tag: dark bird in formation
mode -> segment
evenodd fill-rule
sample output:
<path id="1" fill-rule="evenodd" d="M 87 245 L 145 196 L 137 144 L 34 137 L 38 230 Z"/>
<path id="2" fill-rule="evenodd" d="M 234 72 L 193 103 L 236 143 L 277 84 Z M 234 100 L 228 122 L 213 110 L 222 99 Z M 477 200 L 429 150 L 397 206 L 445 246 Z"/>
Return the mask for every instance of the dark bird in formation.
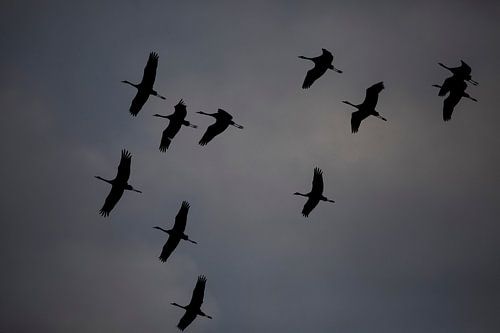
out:
<path id="1" fill-rule="evenodd" d="M 335 201 L 329 199 L 323 195 L 324 185 L 323 178 L 323 174 L 322 170 L 316 167 L 314 170 L 314 174 L 312 184 L 312 188 L 310 192 L 306 194 L 295 192 L 294 195 L 304 196 L 309 198 L 308 199 L 303 208 L 302 213 L 304 217 L 308 217 L 310 213 L 317 205 L 321 201 L 329 202 L 334 203 Z"/>
<path id="2" fill-rule="evenodd" d="M 178 104 L 174 108 L 174 113 L 166 116 L 158 114 L 154 114 L 154 116 L 169 119 L 170 121 L 168 126 L 163 132 L 159 149 L 160 151 L 165 152 L 168 148 L 174 136 L 178 133 L 182 126 L 186 126 L 194 128 L 197 128 L 197 126 L 192 124 L 188 121 L 185 120 L 187 114 L 187 110 L 183 100 L 181 99 Z"/>
<path id="3" fill-rule="evenodd" d="M 189 202 L 183 201 L 180 209 L 178 213 L 175 218 L 175 222 L 172 229 L 166 230 L 158 226 L 152 227 L 162 231 L 168 234 L 169 236 L 167 241 L 164 245 L 161 253 L 159 257 L 160 261 L 165 262 L 177 246 L 181 240 L 188 241 L 192 243 L 197 244 L 198 243 L 190 239 L 184 232 L 186 225 L 188 212 L 190 207 Z"/>
<path id="4" fill-rule="evenodd" d="M 142 80 L 139 84 L 135 84 L 125 80 L 121 82 L 131 85 L 137 89 L 136 95 L 132 101 L 129 111 L 133 116 L 137 116 L 139 112 L 148 99 L 150 95 L 156 96 L 162 99 L 166 99 L 157 92 L 153 88 L 155 80 L 159 57 L 157 53 L 151 52 L 147 63 L 144 69 L 144 72 Z"/>
<path id="5" fill-rule="evenodd" d="M 351 127 L 352 133 L 358 132 L 361 122 L 365 119 L 371 115 L 383 120 L 386 121 L 388 120 L 383 117 L 375 110 L 378 100 L 378 95 L 384 88 L 383 82 L 379 82 L 366 89 L 366 95 L 364 100 L 362 104 L 356 105 L 351 103 L 347 101 L 341 101 L 344 103 L 352 106 L 358 109 L 358 111 L 353 112 L 351 118 Z"/>
<path id="6" fill-rule="evenodd" d="M 449 121 L 456 106 L 463 97 L 470 99 L 476 102 L 478 101 L 465 92 L 467 85 L 466 81 L 474 85 L 478 85 L 478 82 L 473 80 L 471 76 L 471 67 L 461 60 L 461 66 L 451 68 L 439 62 L 440 66 L 445 68 L 452 72 L 452 76 L 447 78 L 442 85 L 432 85 L 435 87 L 439 88 L 438 96 L 445 96 L 449 94 L 445 99 L 443 103 L 443 121 Z"/>
<path id="7" fill-rule="evenodd" d="M 199 276 L 195 287 L 193 291 L 190 303 L 186 306 L 182 306 L 176 303 L 170 303 L 173 305 L 184 309 L 185 313 L 178 323 L 177 327 L 182 331 L 190 325 L 194 320 L 198 316 L 203 316 L 207 318 L 212 319 L 212 317 L 206 314 L 201 310 L 201 306 L 203 302 L 205 286 L 206 284 L 206 277 L 203 275 Z"/>
<path id="8" fill-rule="evenodd" d="M 229 125 L 233 126 L 240 129 L 243 129 L 243 126 L 237 124 L 232 120 L 233 118 L 229 113 L 221 109 L 218 109 L 217 113 L 206 113 L 202 111 L 197 112 L 197 113 L 213 117 L 217 120 L 215 123 L 209 126 L 203 136 L 199 142 L 200 145 L 204 146 L 208 144 L 214 137 L 220 134 L 227 129 Z"/>
<path id="9" fill-rule="evenodd" d="M 323 48 L 321 56 L 311 58 L 303 56 L 299 56 L 300 59 L 310 60 L 314 63 L 314 67 L 308 71 L 304 80 L 302 87 L 303 89 L 307 89 L 311 87 L 313 83 L 323 75 L 325 74 L 328 69 L 332 70 L 338 73 L 342 73 L 342 71 L 336 68 L 332 65 L 333 57 L 332 53 L 327 50 Z"/>
<path id="10" fill-rule="evenodd" d="M 130 175 L 131 160 L 132 156 L 127 150 L 122 150 L 120 163 L 118 167 L 118 171 L 116 177 L 112 180 L 108 180 L 103 178 L 99 176 L 95 176 L 96 178 L 106 182 L 112 185 L 111 190 L 107 197 L 103 206 L 100 211 L 100 215 L 106 218 L 122 196 L 125 190 L 134 191 L 139 193 L 143 193 L 127 183 Z"/>

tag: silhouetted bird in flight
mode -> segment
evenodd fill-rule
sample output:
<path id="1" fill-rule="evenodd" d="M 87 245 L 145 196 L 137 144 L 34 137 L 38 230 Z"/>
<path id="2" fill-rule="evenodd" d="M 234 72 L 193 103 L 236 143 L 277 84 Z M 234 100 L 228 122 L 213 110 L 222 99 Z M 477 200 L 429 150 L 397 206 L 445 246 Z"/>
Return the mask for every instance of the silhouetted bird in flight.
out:
<path id="1" fill-rule="evenodd" d="M 232 119 L 234 118 L 230 114 L 225 111 L 221 109 L 218 109 L 217 113 L 206 113 L 202 111 L 196 112 L 204 115 L 215 117 L 216 121 L 215 123 L 209 126 L 203 136 L 199 142 L 200 145 L 204 146 L 208 144 L 214 137 L 220 134 L 225 130 L 231 125 L 242 130 L 243 126 L 236 124 Z"/>
<path id="2" fill-rule="evenodd" d="M 182 308 L 186 311 L 184 315 L 180 320 L 177 327 L 182 331 L 190 325 L 194 320 L 198 316 L 203 316 L 212 319 L 212 317 L 206 314 L 201 310 L 201 306 L 203 302 L 206 279 L 204 275 L 199 276 L 195 287 L 193 291 L 190 303 L 186 306 L 182 306 L 176 303 L 170 303 L 173 305 Z"/>
<path id="3" fill-rule="evenodd" d="M 378 95 L 384 88 L 383 82 L 379 82 L 366 89 L 366 95 L 364 100 L 362 104 L 356 105 L 351 103 L 347 101 L 341 101 L 344 103 L 353 106 L 359 110 L 352 113 L 351 121 L 351 125 L 352 133 L 358 132 L 359 127 L 362 121 L 371 115 L 383 120 L 388 121 L 378 113 L 375 109 L 378 99 Z"/>
<path id="4" fill-rule="evenodd" d="M 440 66 L 452 72 L 453 76 L 460 79 L 461 80 L 467 81 L 474 85 L 478 85 L 478 82 L 472 79 L 471 74 L 471 67 L 462 60 L 461 61 L 461 66 L 457 67 L 448 67 L 442 63 L 438 63 Z M 445 96 L 443 95 L 445 94 L 441 95 L 439 96 Z M 445 86 L 445 84 L 442 85 Z"/>
<path id="5" fill-rule="evenodd" d="M 463 80 L 457 80 L 459 79 L 449 82 L 449 88 L 448 86 L 449 93 L 448 97 L 444 100 L 443 105 L 443 120 L 448 121 L 450 120 L 455 107 L 461 99 L 463 97 L 470 99 L 477 102 L 477 99 L 473 98 L 469 94 L 465 92 L 467 85 Z M 442 91 L 442 86 L 438 85 L 432 85 L 435 87 L 440 88 Z"/>
<path id="6" fill-rule="evenodd" d="M 188 126 L 193 128 L 197 128 L 197 126 L 192 124 L 188 121 L 184 120 L 187 114 L 187 110 L 183 100 L 181 99 L 178 104 L 174 108 L 174 113 L 166 116 L 158 114 L 154 114 L 154 116 L 169 119 L 170 121 L 168 126 L 163 132 L 159 149 L 161 151 L 165 153 L 168 148 L 171 142 L 174 137 L 179 131 L 182 126 Z"/>
<path id="7" fill-rule="evenodd" d="M 295 192 L 294 195 L 298 195 L 308 197 L 308 199 L 303 208 L 302 213 L 304 217 L 308 217 L 310 213 L 317 205 L 321 201 L 330 202 L 334 203 L 336 201 L 330 200 L 323 195 L 324 184 L 323 181 L 323 171 L 316 167 L 314 170 L 314 174 L 312 184 L 312 188 L 310 192 L 306 194 L 298 193 L 300 192 Z"/>
<path id="8" fill-rule="evenodd" d="M 333 57 L 332 53 L 327 50 L 323 48 L 322 51 L 322 55 L 317 57 L 311 58 L 303 56 L 299 56 L 299 58 L 313 61 L 315 66 L 307 72 L 305 79 L 302 86 L 303 89 L 306 89 L 312 86 L 313 83 L 319 78 L 329 69 L 339 73 L 343 72 L 332 65 Z"/>
<path id="9" fill-rule="evenodd" d="M 107 197 L 103 206 L 100 211 L 100 215 L 107 217 L 111 211 L 120 199 L 122 195 L 125 190 L 136 191 L 134 192 L 143 193 L 135 188 L 128 184 L 128 180 L 130 175 L 131 158 L 132 158 L 131 154 L 126 150 L 122 150 L 120 163 L 118 167 L 118 171 L 116 177 L 112 180 L 108 180 L 98 176 L 95 176 L 96 178 L 104 181 L 112 185 L 111 190 Z"/>
<path id="10" fill-rule="evenodd" d="M 175 218 L 175 222 L 172 229 L 166 230 L 158 226 L 152 227 L 162 231 L 168 234 L 169 236 L 167 241 L 164 245 L 161 253 L 159 257 L 160 261 L 165 262 L 177 246 L 181 239 L 188 241 L 192 243 L 197 244 L 197 242 L 190 240 L 188 236 L 184 232 L 186 225 L 188 212 L 190 207 L 190 203 L 183 201 L 180 209 L 178 213 Z"/>
<path id="11" fill-rule="evenodd" d="M 132 115 L 136 117 L 139 112 L 148 99 L 150 95 L 156 96 L 162 99 L 166 99 L 153 89 L 153 87 L 155 80 L 159 57 L 157 53 L 154 52 L 150 53 L 148 61 L 144 69 L 144 72 L 142 80 L 139 84 L 135 84 L 125 80 L 121 82 L 129 84 L 136 88 L 137 88 L 137 93 L 132 102 L 129 110 Z"/>

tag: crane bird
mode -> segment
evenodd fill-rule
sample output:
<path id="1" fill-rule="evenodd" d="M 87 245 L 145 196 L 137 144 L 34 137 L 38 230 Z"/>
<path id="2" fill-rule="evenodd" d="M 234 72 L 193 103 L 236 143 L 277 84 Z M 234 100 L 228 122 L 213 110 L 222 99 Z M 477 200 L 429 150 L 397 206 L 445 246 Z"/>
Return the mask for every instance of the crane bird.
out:
<path id="1" fill-rule="evenodd" d="M 169 235 L 167 242 L 164 245 L 161 253 L 159 257 L 160 261 L 165 262 L 178 245 L 181 239 L 188 241 L 192 243 L 197 244 L 198 243 L 190 239 L 184 232 L 186 225 L 188 212 L 190 207 L 190 203 L 183 201 L 179 210 L 176 216 L 174 225 L 172 229 L 166 230 L 162 228 L 157 226 L 153 227 L 155 229 L 161 230 Z"/>
<path id="2" fill-rule="evenodd" d="M 178 133 L 180 129 L 183 125 L 188 127 L 197 128 L 197 126 L 192 124 L 188 121 L 185 120 L 187 114 L 187 110 L 183 100 L 181 99 L 178 104 L 174 106 L 174 113 L 166 116 L 158 114 L 154 114 L 153 116 L 158 117 L 165 118 L 170 120 L 169 124 L 163 132 L 159 148 L 160 151 L 165 152 L 168 148 L 174 136 Z"/>
<path id="3" fill-rule="evenodd" d="M 472 79 L 471 74 L 471 67 L 462 60 L 461 61 L 461 66 L 457 67 L 449 67 L 445 65 L 442 63 L 438 63 L 440 66 L 452 72 L 454 76 L 455 76 L 461 79 L 467 81 L 476 86 L 480 83 Z"/>
<path id="4" fill-rule="evenodd" d="M 383 120 L 387 122 L 387 119 L 381 116 L 375 109 L 378 99 L 378 95 L 384 88 L 383 82 L 379 82 L 366 89 L 366 95 L 364 100 L 362 104 L 356 105 L 351 103 L 347 101 L 341 101 L 344 103 L 352 106 L 358 109 L 358 111 L 353 112 L 351 118 L 351 127 L 352 133 L 358 132 L 361 122 L 369 116 L 371 115 Z"/>
<path id="5" fill-rule="evenodd" d="M 455 107 L 461 99 L 463 97 L 467 98 L 473 101 L 477 102 L 478 100 L 470 96 L 465 90 L 467 88 L 467 84 L 461 80 L 457 80 L 450 86 L 449 93 L 448 97 L 444 99 L 443 106 L 443 119 L 445 122 L 450 120 Z M 441 90 L 444 89 L 439 85 L 433 85 Z"/>
<path id="6" fill-rule="evenodd" d="M 138 193 L 142 193 L 141 191 L 136 189 L 132 186 L 128 184 L 128 180 L 130 175 L 131 158 L 132 158 L 131 154 L 127 150 L 123 149 L 121 153 L 121 158 L 116 177 L 110 181 L 99 176 L 94 177 L 108 183 L 112 185 L 111 191 L 106 198 L 103 206 L 100 210 L 100 215 L 106 218 L 122 196 L 125 190 L 134 191 Z"/>
<path id="7" fill-rule="evenodd" d="M 182 331 L 190 325 L 194 320 L 198 316 L 202 316 L 207 318 L 212 319 L 212 317 L 206 314 L 201 310 L 201 306 L 203 302 L 205 286 L 206 284 L 206 277 L 203 275 L 199 275 L 198 278 L 195 288 L 194 288 L 190 302 L 187 306 L 182 306 L 176 303 L 170 303 L 173 305 L 184 309 L 185 313 L 178 323 L 177 327 Z"/>
<path id="8" fill-rule="evenodd" d="M 137 93 L 133 100 L 129 109 L 132 116 L 136 116 L 139 112 L 148 99 L 150 95 L 156 96 L 162 99 L 167 99 L 152 88 L 153 87 L 155 80 L 159 57 L 157 53 L 151 52 L 144 70 L 142 81 L 138 84 L 132 83 L 126 80 L 120 81 L 130 85 L 137 89 Z"/>
<path id="9" fill-rule="evenodd" d="M 334 203 L 335 201 L 329 199 L 323 195 L 324 184 L 323 181 L 323 174 L 322 170 L 317 167 L 314 170 L 314 174 L 312 184 L 312 188 L 310 192 L 306 194 L 295 192 L 294 195 L 304 196 L 309 198 L 308 199 L 304 206 L 302 210 L 302 215 L 307 218 L 310 213 L 317 205 L 321 201 L 329 202 Z"/>
<path id="10" fill-rule="evenodd" d="M 216 122 L 209 126 L 205 132 L 203 136 L 199 142 L 200 145 L 204 146 L 208 144 L 214 137 L 220 134 L 227 129 L 229 125 L 233 126 L 240 129 L 243 129 L 243 126 L 237 124 L 232 120 L 233 118 L 229 113 L 222 109 L 218 109 L 217 113 L 206 113 L 202 111 L 198 111 L 197 113 L 213 117 L 216 119 Z"/>
<path id="11" fill-rule="evenodd" d="M 329 69 L 334 71 L 338 73 L 342 73 L 342 71 L 334 67 L 332 63 L 334 57 L 331 52 L 323 48 L 322 49 L 322 53 L 320 56 L 311 58 L 303 56 L 299 56 L 300 59 L 310 60 L 314 62 L 314 67 L 308 71 L 304 80 L 302 87 L 303 89 L 307 89 L 311 87 L 313 83 L 323 75 Z"/>

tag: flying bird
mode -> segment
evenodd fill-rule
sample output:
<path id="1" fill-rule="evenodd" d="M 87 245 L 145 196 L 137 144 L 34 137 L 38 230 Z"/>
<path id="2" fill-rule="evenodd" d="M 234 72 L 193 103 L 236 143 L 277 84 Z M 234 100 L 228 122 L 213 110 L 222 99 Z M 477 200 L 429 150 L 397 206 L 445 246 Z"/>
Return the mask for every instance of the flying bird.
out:
<path id="1" fill-rule="evenodd" d="M 100 210 L 100 215 L 106 218 L 122 196 L 125 190 L 134 191 L 139 193 L 143 193 L 127 183 L 130 175 L 131 158 L 132 158 L 131 154 L 126 150 L 122 150 L 120 163 L 118 167 L 118 171 L 116 177 L 110 181 L 99 176 L 94 177 L 108 183 L 112 185 L 111 191 L 106 198 L 103 206 Z"/>
<path id="2" fill-rule="evenodd" d="M 175 222 L 172 229 L 166 230 L 158 226 L 152 227 L 162 231 L 168 234 L 169 236 L 167 241 L 164 245 L 161 253 L 159 257 L 160 261 L 165 262 L 177 246 L 181 240 L 185 240 L 195 244 L 198 243 L 190 239 L 184 232 L 186 225 L 188 212 L 190 207 L 190 203 L 183 201 L 180 209 L 178 213 L 175 218 Z"/>
<path id="3" fill-rule="evenodd" d="M 156 96 L 162 99 L 167 99 L 152 88 L 153 87 L 155 80 L 159 57 L 157 53 L 151 52 L 149 56 L 148 61 L 144 69 L 144 72 L 142 80 L 139 84 L 135 84 L 125 80 L 121 82 L 131 85 L 137 89 L 137 93 L 132 102 L 129 110 L 132 116 L 136 116 L 139 112 L 148 99 L 150 95 Z"/>
<path id="4" fill-rule="evenodd" d="M 168 148 L 172 140 L 179 131 L 183 125 L 188 127 L 197 128 L 197 126 L 192 124 L 188 121 L 185 120 L 187 114 L 187 110 L 183 100 L 181 99 L 178 104 L 174 108 L 174 113 L 166 116 L 158 114 L 154 114 L 155 117 L 165 118 L 170 120 L 169 124 L 163 132 L 159 148 L 160 151 L 165 152 Z"/>
<path id="5" fill-rule="evenodd" d="M 204 146 L 208 144 L 214 137 L 220 134 L 227 129 L 229 125 L 233 126 L 240 129 L 243 129 L 243 126 L 236 124 L 232 119 L 234 118 L 230 114 L 222 109 L 218 109 L 217 113 L 206 113 L 202 111 L 197 112 L 197 113 L 213 117 L 217 120 L 215 123 L 209 126 L 203 136 L 199 142 L 200 145 Z"/>
<path id="6" fill-rule="evenodd" d="M 312 188 L 310 192 L 306 194 L 295 192 L 294 195 L 304 196 L 309 198 L 308 199 L 304 206 L 302 210 L 302 215 L 307 218 L 310 213 L 317 205 L 321 201 L 329 202 L 334 203 L 335 201 L 329 199 L 323 195 L 324 184 L 323 179 L 323 174 L 322 170 L 316 167 L 314 170 L 314 174 L 312 184 Z"/>
<path id="7" fill-rule="evenodd" d="M 375 109 L 378 99 L 378 95 L 384 88 L 383 82 L 379 82 L 366 89 L 366 95 L 364 100 L 362 104 L 356 105 L 351 103 L 347 101 L 341 101 L 344 103 L 352 106 L 358 109 L 358 111 L 353 112 L 351 118 L 351 127 L 352 133 L 358 132 L 361 122 L 369 116 L 371 115 L 383 120 L 388 121 L 378 113 Z"/>
<path id="8" fill-rule="evenodd" d="M 469 82 L 474 85 L 478 85 L 479 83 L 471 78 L 471 67 L 462 60 L 461 61 L 461 66 L 457 67 L 449 67 L 445 65 L 442 63 L 438 63 L 440 66 L 452 72 L 453 76 L 454 76 L 462 80 L 468 81 Z"/>
<path id="9" fill-rule="evenodd" d="M 448 121 L 450 120 L 455 107 L 461 99 L 462 97 L 467 98 L 473 101 L 477 102 L 477 99 L 473 98 L 469 94 L 465 92 L 467 85 L 464 81 L 457 81 L 450 85 L 449 93 L 448 97 L 444 99 L 443 106 L 443 120 Z M 438 85 L 432 85 L 435 87 L 442 89 L 442 86 Z"/>
<path id="10" fill-rule="evenodd" d="M 206 314 L 201 310 L 201 306 L 203 302 L 206 279 L 204 275 L 199 276 L 195 287 L 193 291 L 190 303 L 186 306 L 182 306 L 176 303 L 170 303 L 173 305 L 185 309 L 185 313 L 178 323 L 177 327 L 182 331 L 188 327 L 194 320 L 198 316 L 203 316 L 212 319 L 212 317 Z"/>
<path id="11" fill-rule="evenodd" d="M 323 75 L 329 69 L 334 71 L 338 73 L 342 73 L 342 71 L 336 68 L 332 65 L 333 57 L 332 53 L 322 47 L 322 53 L 320 56 L 311 58 L 303 56 L 299 56 L 300 59 L 310 60 L 314 62 L 314 67 L 308 71 L 304 80 L 302 87 L 303 89 L 307 89 L 311 87 L 313 83 Z"/>

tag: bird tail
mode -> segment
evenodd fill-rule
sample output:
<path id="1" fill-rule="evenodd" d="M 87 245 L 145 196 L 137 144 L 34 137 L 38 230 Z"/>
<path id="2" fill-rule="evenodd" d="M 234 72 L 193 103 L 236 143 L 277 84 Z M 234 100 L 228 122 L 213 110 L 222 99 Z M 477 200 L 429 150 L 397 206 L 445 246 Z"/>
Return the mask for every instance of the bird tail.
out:
<path id="1" fill-rule="evenodd" d="M 171 141 L 171 139 L 169 138 L 164 139 L 166 140 L 162 140 L 161 145 L 160 143 L 159 150 L 162 152 L 167 152 L 165 151 L 169 148 Z"/>

